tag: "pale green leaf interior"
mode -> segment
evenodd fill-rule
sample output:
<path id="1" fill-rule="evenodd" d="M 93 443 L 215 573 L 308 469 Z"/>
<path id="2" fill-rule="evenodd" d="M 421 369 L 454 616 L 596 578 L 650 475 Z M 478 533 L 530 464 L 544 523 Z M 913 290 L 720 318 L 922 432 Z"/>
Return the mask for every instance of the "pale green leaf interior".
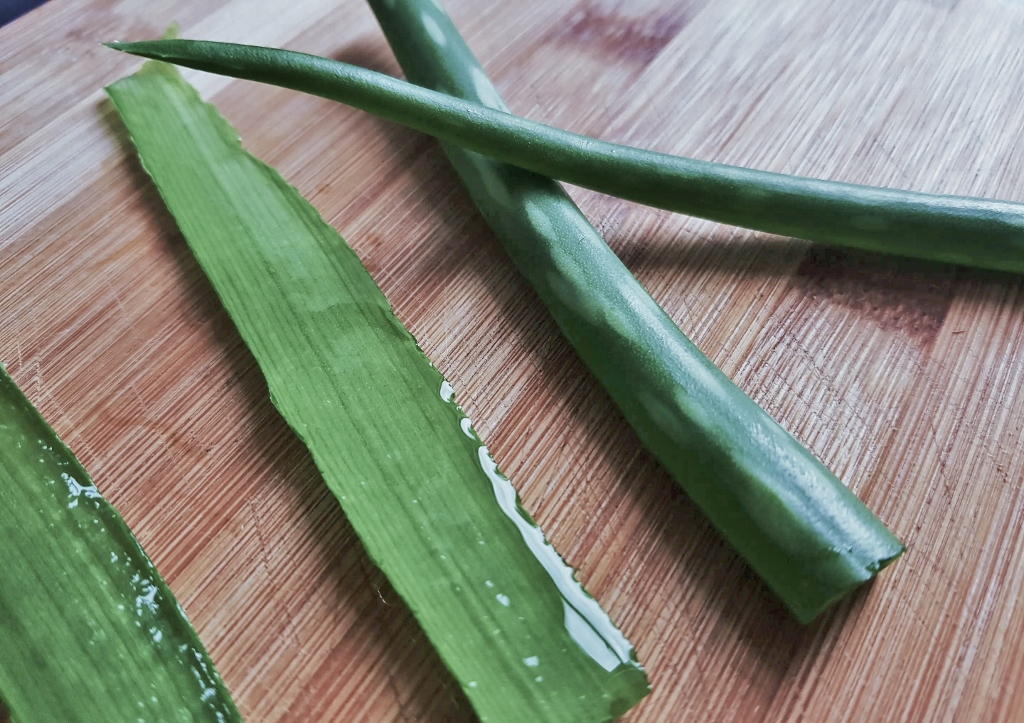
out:
<path id="1" fill-rule="evenodd" d="M 353 251 L 281 175 L 240 148 L 237 132 L 170 67 L 148 63 L 143 71 L 108 88 L 147 169 L 266 377 L 274 404 L 304 442 L 367 549 L 405 600 L 483 721 L 606 720 L 621 714 L 648 692 L 647 679 L 627 641 L 519 506 L 518 498 L 454 400 L 454 391 L 423 355 Z"/>

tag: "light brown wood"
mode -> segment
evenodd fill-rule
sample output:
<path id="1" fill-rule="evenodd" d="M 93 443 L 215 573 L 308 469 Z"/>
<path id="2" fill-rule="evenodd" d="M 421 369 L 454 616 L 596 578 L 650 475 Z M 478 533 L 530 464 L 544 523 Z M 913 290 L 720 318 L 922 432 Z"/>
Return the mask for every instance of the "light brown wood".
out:
<path id="1" fill-rule="evenodd" d="M 628 721 L 1024 721 L 1024 295 L 1020 277 L 835 250 L 675 216 L 577 190 L 571 192 L 623 259 L 680 325 L 732 378 L 841 476 L 910 546 L 905 558 L 806 630 L 794 623 L 645 451 L 575 356 L 471 206 L 434 141 L 353 110 L 299 94 L 189 73 L 239 129 L 248 148 L 281 170 L 349 240 L 432 360 L 456 386 L 461 401 L 548 534 L 637 647 L 655 688 Z M 143 2 L 139 0 L 54 0 L 0 31 L 0 358 L 124 515 L 184 604 L 248 720 L 456 721 L 472 715 L 412 618 L 365 554 L 304 449 L 273 410 L 259 372 L 139 165 L 100 87 L 137 68 L 137 61 L 97 46 L 100 40 L 156 37 L 176 17 L 185 36 L 286 46 L 398 72 L 367 7 L 353 0 Z M 574 130 L 702 158 L 854 182 L 1024 200 L 1024 2 L 1005 0 L 813 0 L 545 1 L 448 0 L 448 9 L 516 112 Z"/>

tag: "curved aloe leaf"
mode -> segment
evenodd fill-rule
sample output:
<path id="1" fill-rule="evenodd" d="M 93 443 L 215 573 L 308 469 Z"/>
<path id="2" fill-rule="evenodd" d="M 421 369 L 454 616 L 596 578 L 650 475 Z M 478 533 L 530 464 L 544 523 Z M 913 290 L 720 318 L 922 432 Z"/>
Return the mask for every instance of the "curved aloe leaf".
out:
<path id="1" fill-rule="evenodd" d="M 957 196 L 945 196 L 791 176 L 670 155 L 611 143 L 561 130 L 495 109 L 405 83 L 373 71 L 326 58 L 285 50 L 217 42 L 172 39 L 108 44 L 111 48 L 206 71 L 278 85 L 345 103 L 434 136 L 443 141 L 546 176 L 636 202 L 728 224 L 835 245 L 1020 273 L 1024 272 L 1024 203 Z"/>

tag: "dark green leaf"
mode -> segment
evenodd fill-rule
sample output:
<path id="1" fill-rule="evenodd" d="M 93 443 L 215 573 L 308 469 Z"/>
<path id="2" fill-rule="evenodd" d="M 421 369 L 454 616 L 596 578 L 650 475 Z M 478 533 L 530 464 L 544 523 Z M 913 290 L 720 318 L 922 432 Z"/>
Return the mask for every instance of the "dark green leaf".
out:
<path id="1" fill-rule="evenodd" d="M 116 49 L 221 74 L 275 84 L 333 99 L 396 121 L 472 151 L 551 177 L 629 200 L 729 224 L 836 245 L 1020 273 L 1024 271 L 1024 204 L 984 199 L 935 195 L 810 179 L 707 162 L 613 144 L 581 136 L 409 84 L 372 71 L 325 58 L 284 50 L 202 41 L 164 40 L 110 44 Z"/>
<path id="2" fill-rule="evenodd" d="M 800 620 L 807 622 L 837 599 L 869 579 L 904 549 L 900 543 L 827 469 L 735 386 L 693 345 L 631 275 L 561 188 L 553 181 L 448 144 L 445 150 L 477 205 L 576 350 L 611 395 L 644 442 Z M 448 17 L 433 0 L 369 0 L 409 79 L 500 110 L 505 106 Z"/>
<path id="3" fill-rule="evenodd" d="M 115 509 L 102 496 L 82 466 L 0 366 L 0 584 L 0 693 L 10 708 L 12 719 L 25 723 L 36 721 L 233 721 L 241 720 L 214 666 L 173 595 Z"/>

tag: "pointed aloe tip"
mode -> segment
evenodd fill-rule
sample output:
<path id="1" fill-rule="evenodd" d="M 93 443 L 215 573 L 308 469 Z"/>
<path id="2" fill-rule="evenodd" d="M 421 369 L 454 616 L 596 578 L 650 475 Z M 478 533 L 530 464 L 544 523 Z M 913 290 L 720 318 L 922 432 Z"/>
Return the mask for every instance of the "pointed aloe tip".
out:
<path id="1" fill-rule="evenodd" d="M 163 60 L 167 58 L 167 53 L 163 51 L 168 40 L 150 40 L 146 41 L 127 42 L 117 41 L 102 43 L 107 47 L 123 52 L 151 59 Z"/>
<path id="2" fill-rule="evenodd" d="M 151 41 L 132 42 L 114 41 L 102 43 L 102 45 L 115 50 L 139 55 L 143 55 L 147 52 L 151 52 L 155 44 L 160 44 L 160 41 L 178 39 L 180 32 L 180 27 L 177 21 L 173 21 L 158 41 Z"/>
<path id="3" fill-rule="evenodd" d="M 162 41 L 143 41 L 133 42 L 113 41 L 111 42 L 103 43 L 106 47 L 123 52 L 145 57 L 154 57 L 154 50 L 149 46 Z"/>

